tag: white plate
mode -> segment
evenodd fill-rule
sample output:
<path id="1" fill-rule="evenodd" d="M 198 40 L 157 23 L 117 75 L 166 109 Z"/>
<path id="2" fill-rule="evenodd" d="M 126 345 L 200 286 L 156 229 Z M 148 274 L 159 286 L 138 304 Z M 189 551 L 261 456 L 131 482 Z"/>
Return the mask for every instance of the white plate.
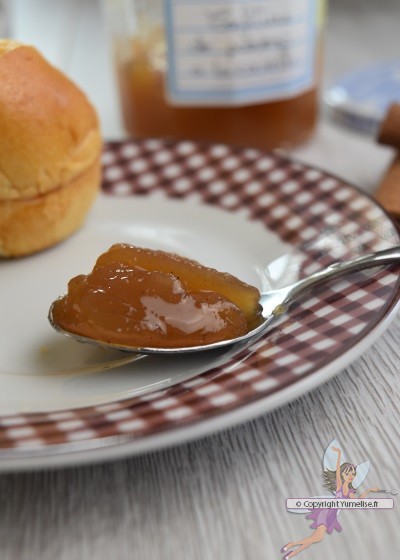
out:
<path id="1" fill-rule="evenodd" d="M 47 313 L 52 301 L 65 292 L 68 280 L 77 274 L 90 272 L 98 256 L 115 243 L 120 242 L 174 252 L 195 259 L 204 264 L 235 275 L 260 289 L 268 285 L 266 265 L 279 257 L 290 254 L 291 248 L 257 222 L 244 221 L 241 217 L 191 202 L 178 201 L 157 197 L 127 201 L 116 198 L 99 197 L 85 227 L 61 245 L 26 259 L 0 262 L 2 281 L 5 287 L 1 303 L 0 330 L 8 341 L 0 350 L 0 414 L 23 414 L 35 412 L 46 412 L 108 403 L 165 387 L 209 369 L 222 352 L 169 359 L 152 357 L 136 361 L 130 354 L 102 349 L 78 343 L 55 332 L 47 321 Z"/>
<path id="2" fill-rule="evenodd" d="M 0 350 L 0 469 L 28 468 L 52 464 L 67 464 L 113 457 L 169 445 L 242 421 L 297 396 L 340 370 L 363 351 L 381 333 L 395 312 L 399 296 L 398 275 L 394 272 L 365 273 L 327 288 L 291 313 L 282 327 L 250 348 L 237 354 L 238 349 L 173 358 L 147 357 L 137 361 L 133 355 L 85 346 L 54 332 L 46 317 L 51 302 L 66 290 L 67 281 L 77 274 L 89 272 L 99 254 L 118 241 L 175 252 L 236 276 L 262 290 L 287 283 L 319 266 L 355 253 L 381 249 L 399 241 L 395 225 L 375 203 L 354 188 L 324 174 L 275 155 L 249 151 L 198 146 L 190 144 L 136 143 L 113 144 L 105 154 L 105 192 L 129 197 L 100 196 L 82 229 L 62 244 L 28 258 L 0 262 L 0 330 L 2 343 Z M 182 167 L 183 177 L 171 172 L 173 166 Z M 239 160 L 241 175 L 232 160 Z M 189 167 L 197 159 L 194 174 Z M 156 157 L 164 164 L 153 165 Z"/>

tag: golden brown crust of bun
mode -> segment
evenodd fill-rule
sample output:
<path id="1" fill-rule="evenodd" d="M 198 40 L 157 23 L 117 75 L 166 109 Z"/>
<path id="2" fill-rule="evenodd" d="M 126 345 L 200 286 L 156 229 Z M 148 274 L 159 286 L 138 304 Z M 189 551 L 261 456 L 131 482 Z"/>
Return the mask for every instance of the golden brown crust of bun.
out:
<path id="1" fill-rule="evenodd" d="M 87 170 L 67 183 L 42 195 L 29 199 L 0 201 L 0 257 L 17 257 L 36 252 L 51 246 L 66 238 L 80 227 L 98 191 L 100 180 L 100 162 L 98 158 Z"/>
<path id="2" fill-rule="evenodd" d="M 0 39 L 0 56 L 18 47 L 22 46 L 22 43 L 13 40 L 7 39 Z"/>
<path id="3" fill-rule="evenodd" d="M 101 148 L 101 136 L 96 113 L 86 97 L 69 79 L 46 61 L 36 49 L 10 41 L 0 41 L 0 201 L 26 199 L 41 195 L 72 181 L 92 165 L 98 158 Z"/>

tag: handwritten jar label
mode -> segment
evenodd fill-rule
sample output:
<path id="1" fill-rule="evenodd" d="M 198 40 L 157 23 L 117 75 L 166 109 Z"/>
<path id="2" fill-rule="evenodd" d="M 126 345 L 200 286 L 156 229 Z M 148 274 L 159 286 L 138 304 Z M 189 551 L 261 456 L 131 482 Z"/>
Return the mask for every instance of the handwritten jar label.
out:
<path id="1" fill-rule="evenodd" d="M 317 16 L 317 0 L 166 0 L 164 4 L 168 62 L 167 83 L 167 95 L 171 104 L 196 106 L 217 105 L 234 106 L 289 98 L 311 89 L 314 83 Z"/>

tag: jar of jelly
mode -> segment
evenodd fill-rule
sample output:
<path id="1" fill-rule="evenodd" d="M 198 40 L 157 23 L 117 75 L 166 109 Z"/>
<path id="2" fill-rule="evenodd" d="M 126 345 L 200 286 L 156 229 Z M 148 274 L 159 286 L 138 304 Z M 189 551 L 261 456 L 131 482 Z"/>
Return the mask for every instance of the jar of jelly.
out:
<path id="1" fill-rule="evenodd" d="M 112 32 L 116 68 L 123 118 L 127 132 L 135 138 L 154 137 L 220 142 L 261 148 L 292 147 L 307 139 L 313 132 L 318 116 L 318 90 L 321 55 L 321 32 L 325 0 L 107 0 L 107 14 Z"/>

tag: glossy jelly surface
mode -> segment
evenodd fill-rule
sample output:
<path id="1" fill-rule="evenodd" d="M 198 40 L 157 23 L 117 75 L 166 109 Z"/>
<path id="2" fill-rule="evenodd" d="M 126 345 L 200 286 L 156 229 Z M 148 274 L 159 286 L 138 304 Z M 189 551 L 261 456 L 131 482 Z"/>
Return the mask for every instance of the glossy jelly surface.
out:
<path id="1" fill-rule="evenodd" d="M 123 244 L 116 244 L 99 257 L 91 274 L 77 276 L 69 282 L 67 295 L 55 302 L 52 312 L 53 322 L 66 331 L 103 342 L 135 347 L 174 348 L 202 345 L 233 338 L 245 334 L 260 322 L 258 302 L 260 295 L 257 289 L 242 282 L 235 277 L 203 266 L 196 262 L 171 253 L 150 250 Z"/>

